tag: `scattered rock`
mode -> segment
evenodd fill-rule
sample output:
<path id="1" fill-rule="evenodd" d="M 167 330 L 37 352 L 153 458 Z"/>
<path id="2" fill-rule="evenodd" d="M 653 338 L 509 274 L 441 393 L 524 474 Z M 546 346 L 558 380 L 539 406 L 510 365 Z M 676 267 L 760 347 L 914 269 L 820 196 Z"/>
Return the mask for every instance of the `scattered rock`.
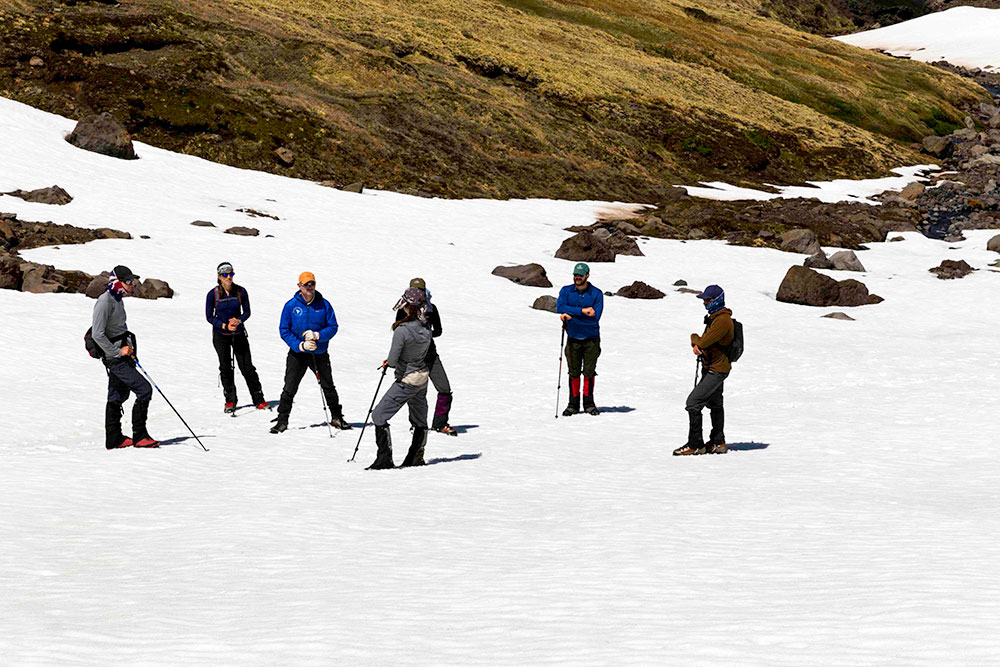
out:
<path id="1" fill-rule="evenodd" d="M 342 190 L 345 192 L 359 193 L 363 193 L 364 186 L 362 182 L 355 182 L 350 184 L 343 187 Z"/>
<path id="2" fill-rule="evenodd" d="M 855 318 L 851 317 L 845 313 L 841 312 L 833 312 L 820 317 L 840 320 L 851 321 L 855 321 Z"/>
<path id="3" fill-rule="evenodd" d="M 822 248 L 814 232 L 808 229 L 797 229 L 784 233 L 781 237 L 781 250 L 791 252 L 809 255 L 814 255 L 821 252 Z"/>
<path id="4" fill-rule="evenodd" d="M 192 226 L 201 227 L 215 227 L 214 223 L 207 221 L 201 220 L 197 220 L 190 223 Z"/>
<path id="5" fill-rule="evenodd" d="M 948 137 L 934 136 L 926 136 L 922 141 L 922 149 L 926 152 L 937 157 L 947 157 L 950 152 L 951 144 L 951 139 Z"/>
<path id="6" fill-rule="evenodd" d="M 889 239 L 889 242 L 900 242 L 905 240 L 905 238 L 901 236 L 896 236 Z"/>
<path id="7" fill-rule="evenodd" d="M 70 203 L 73 199 L 67 192 L 57 185 L 31 191 L 16 190 L 11 192 L 3 193 L 7 195 L 17 197 L 29 202 L 57 205 L 64 205 Z"/>
<path id="8" fill-rule="evenodd" d="M 866 270 L 852 250 L 843 250 L 833 254 L 829 260 L 835 270 L 864 272 Z"/>
<path id="9" fill-rule="evenodd" d="M 631 237 L 618 229 L 608 237 L 607 241 L 615 255 L 640 256 L 644 256 L 636 241 Z"/>
<path id="10" fill-rule="evenodd" d="M 690 240 L 702 240 L 708 238 L 708 234 L 703 230 L 699 228 L 693 228 L 688 231 L 687 238 Z"/>
<path id="11" fill-rule="evenodd" d="M 679 279 L 673 283 L 673 286 L 687 286 L 688 284 L 685 280 L 681 279 Z"/>
<path id="12" fill-rule="evenodd" d="M 240 226 L 235 226 L 225 230 L 223 233 L 244 236 L 258 236 L 260 233 L 259 229 Z"/>
<path id="13" fill-rule="evenodd" d="M 531 307 L 537 310 L 541 310 L 555 313 L 557 306 L 557 298 L 550 295 L 545 295 L 537 298 L 535 300 Z"/>
<path id="14" fill-rule="evenodd" d="M 0 256 L 0 289 L 19 289 L 21 280 L 20 261 L 15 257 L 5 254 Z"/>
<path id="15" fill-rule="evenodd" d="M 495 275 L 506 278 L 518 284 L 529 286 L 544 287 L 550 287 L 553 285 L 547 277 L 545 269 L 540 264 L 532 263 L 532 264 L 512 266 L 509 267 L 499 266 L 492 271 L 492 275 Z"/>
<path id="16" fill-rule="evenodd" d="M 937 267 L 928 270 L 937 275 L 939 279 L 957 279 L 962 278 L 976 270 L 963 260 L 948 260 L 946 259 Z"/>
<path id="17" fill-rule="evenodd" d="M 267 218 L 275 220 L 281 219 L 277 216 L 251 208 L 238 208 L 236 212 L 241 212 L 251 217 L 260 217 Z"/>
<path id="18" fill-rule="evenodd" d="M 996 252 L 1000 253 L 1000 235 L 996 235 L 991 238 L 987 243 L 987 250 Z"/>
<path id="19" fill-rule="evenodd" d="M 91 281 L 86 285 L 84 292 L 90 298 L 97 299 L 106 289 L 110 276 L 109 272 L 104 272 L 96 276 L 92 277 Z"/>
<path id="20" fill-rule="evenodd" d="M 152 278 L 146 278 L 136 285 L 133 293 L 133 297 L 152 300 L 160 298 L 170 298 L 174 295 L 174 291 L 170 287 L 166 281 Z"/>
<path id="21" fill-rule="evenodd" d="M 666 297 L 665 293 L 641 281 L 634 281 L 631 285 L 622 287 L 617 291 L 616 296 L 620 296 L 632 299 L 658 299 Z"/>
<path id="22" fill-rule="evenodd" d="M 78 122 L 72 133 L 65 138 L 68 142 L 82 149 L 121 159 L 137 159 L 129 133 L 115 117 L 107 112 L 86 116 Z"/>
<path id="23" fill-rule="evenodd" d="M 564 259 L 576 262 L 582 261 L 589 262 L 615 262 L 615 252 L 608 242 L 599 238 L 589 231 L 581 231 L 564 241 L 555 254 L 556 258 Z"/>
<path id="24" fill-rule="evenodd" d="M 882 301 L 881 297 L 869 294 L 867 286 L 855 280 L 846 280 L 839 283 L 830 277 L 803 266 L 794 266 L 789 269 L 780 286 L 777 295 L 777 301 L 814 306 L 854 306 L 878 303 Z"/>
<path id="25" fill-rule="evenodd" d="M 278 160 L 278 162 L 284 166 L 289 167 L 293 165 L 295 161 L 295 156 L 293 151 L 285 147 L 279 147 L 273 151 Z"/>
<path id="26" fill-rule="evenodd" d="M 32 56 L 29 61 L 29 66 L 35 68 L 40 68 L 45 66 L 45 61 L 40 57 L 36 56 Z"/>
<path id="27" fill-rule="evenodd" d="M 898 193 L 898 197 L 906 201 L 912 202 L 921 194 L 926 190 L 926 186 L 922 183 L 918 182 L 913 182 L 904 187 L 903 190 Z"/>
<path id="28" fill-rule="evenodd" d="M 821 250 L 804 261 L 804 266 L 815 269 L 824 269 L 829 270 L 834 268 L 833 263 L 829 260 L 824 251 Z"/>

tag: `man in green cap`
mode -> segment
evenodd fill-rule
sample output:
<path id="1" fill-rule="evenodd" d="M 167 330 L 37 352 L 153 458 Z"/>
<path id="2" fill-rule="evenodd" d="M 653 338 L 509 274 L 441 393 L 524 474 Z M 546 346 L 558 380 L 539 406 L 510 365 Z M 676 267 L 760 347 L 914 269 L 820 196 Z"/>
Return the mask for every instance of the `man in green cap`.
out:
<path id="1" fill-rule="evenodd" d="M 594 401 L 594 383 L 596 375 L 596 363 L 601 351 L 599 322 L 603 309 L 603 292 L 589 283 L 589 266 L 581 261 L 573 268 L 573 284 L 565 286 L 560 290 L 556 309 L 564 323 L 568 339 L 565 351 L 569 370 L 570 397 L 568 405 L 562 416 L 570 416 L 579 413 L 581 396 L 584 410 L 591 415 L 601 414 Z M 581 371 L 583 377 L 581 386 Z"/>

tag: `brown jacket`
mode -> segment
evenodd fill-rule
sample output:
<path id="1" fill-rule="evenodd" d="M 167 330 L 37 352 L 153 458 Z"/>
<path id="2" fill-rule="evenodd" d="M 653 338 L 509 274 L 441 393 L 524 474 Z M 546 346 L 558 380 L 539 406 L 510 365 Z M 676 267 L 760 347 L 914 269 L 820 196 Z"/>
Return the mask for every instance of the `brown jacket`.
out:
<path id="1" fill-rule="evenodd" d="M 691 333 L 691 346 L 697 345 L 704 352 L 704 362 L 708 370 L 720 373 L 730 373 L 731 365 L 722 348 L 731 344 L 734 339 L 734 327 L 732 319 L 732 311 L 726 307 L 707 317 L 706 331 L 700 336 Z"/>

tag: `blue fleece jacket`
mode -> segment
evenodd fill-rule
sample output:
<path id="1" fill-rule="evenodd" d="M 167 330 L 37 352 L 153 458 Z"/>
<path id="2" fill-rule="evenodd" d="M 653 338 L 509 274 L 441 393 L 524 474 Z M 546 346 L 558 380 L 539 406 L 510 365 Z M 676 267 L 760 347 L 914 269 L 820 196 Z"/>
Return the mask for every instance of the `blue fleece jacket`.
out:
<path id="1" fill-rule="evenodd" d="M 242 334 L 245 330 L 242 323 L 249 319 L 251 312 L 247 291 L 234 283 L 229 295 L 219 286 L 209 291 L 206 300 L 206 319 L 212 325 L 213 329 L 228 335 L 235 333 Z M 230 332 L 225 326 L 232 317 L 240 319 L 241 323 L 234 332 Z"/>
<path id="2" fill-rule="evenodd" d="M 333 307 L 317 291 L 311 303 L 307 304 L 299 291 L 283 307 L 279 327 L 280 336 L 294 352 L 300 352 L 299 344 L 304 341 L 303 334 L 306 330 L 316 331 L 320 335 L 314 354 L 322 354 L 327 352 L 329 342 L 337 332 L 338 325 Z"/>
<path id="3" fill-rule="evenodd" d="M 592 338 L 600 335 L 599 323 L 603 310 L 603 292 L 591 284 L 582 293 L 573 285 L 568 285 L 561 288 L 557 302 L 557 313 L 566 313 L 572 317 L 566 324 L 567 335 L 571 338 L 580 339 Z M 593 308 L 596 313 L 592 316 L 582 315 L 582 308 Z"/>

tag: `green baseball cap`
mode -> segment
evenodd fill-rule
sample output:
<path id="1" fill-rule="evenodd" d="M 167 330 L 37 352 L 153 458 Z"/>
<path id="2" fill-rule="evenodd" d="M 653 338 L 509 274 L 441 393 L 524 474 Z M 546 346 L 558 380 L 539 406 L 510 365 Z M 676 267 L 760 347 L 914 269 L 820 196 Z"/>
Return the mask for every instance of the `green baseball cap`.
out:
<path id="1" fill-rule="evenodd" d="M 413 288 L 426 289 L 426 287 L 424 279 L 418 277 L 412 279 L 409 284 L 409 287 Z"/>
<path id="2" fill-rule="evenodd" d="M 580 262 L 575 265 L 573 271 L 573 275 L 588 275 L 590 272 L 589 266 L 585 262 Z"/>

